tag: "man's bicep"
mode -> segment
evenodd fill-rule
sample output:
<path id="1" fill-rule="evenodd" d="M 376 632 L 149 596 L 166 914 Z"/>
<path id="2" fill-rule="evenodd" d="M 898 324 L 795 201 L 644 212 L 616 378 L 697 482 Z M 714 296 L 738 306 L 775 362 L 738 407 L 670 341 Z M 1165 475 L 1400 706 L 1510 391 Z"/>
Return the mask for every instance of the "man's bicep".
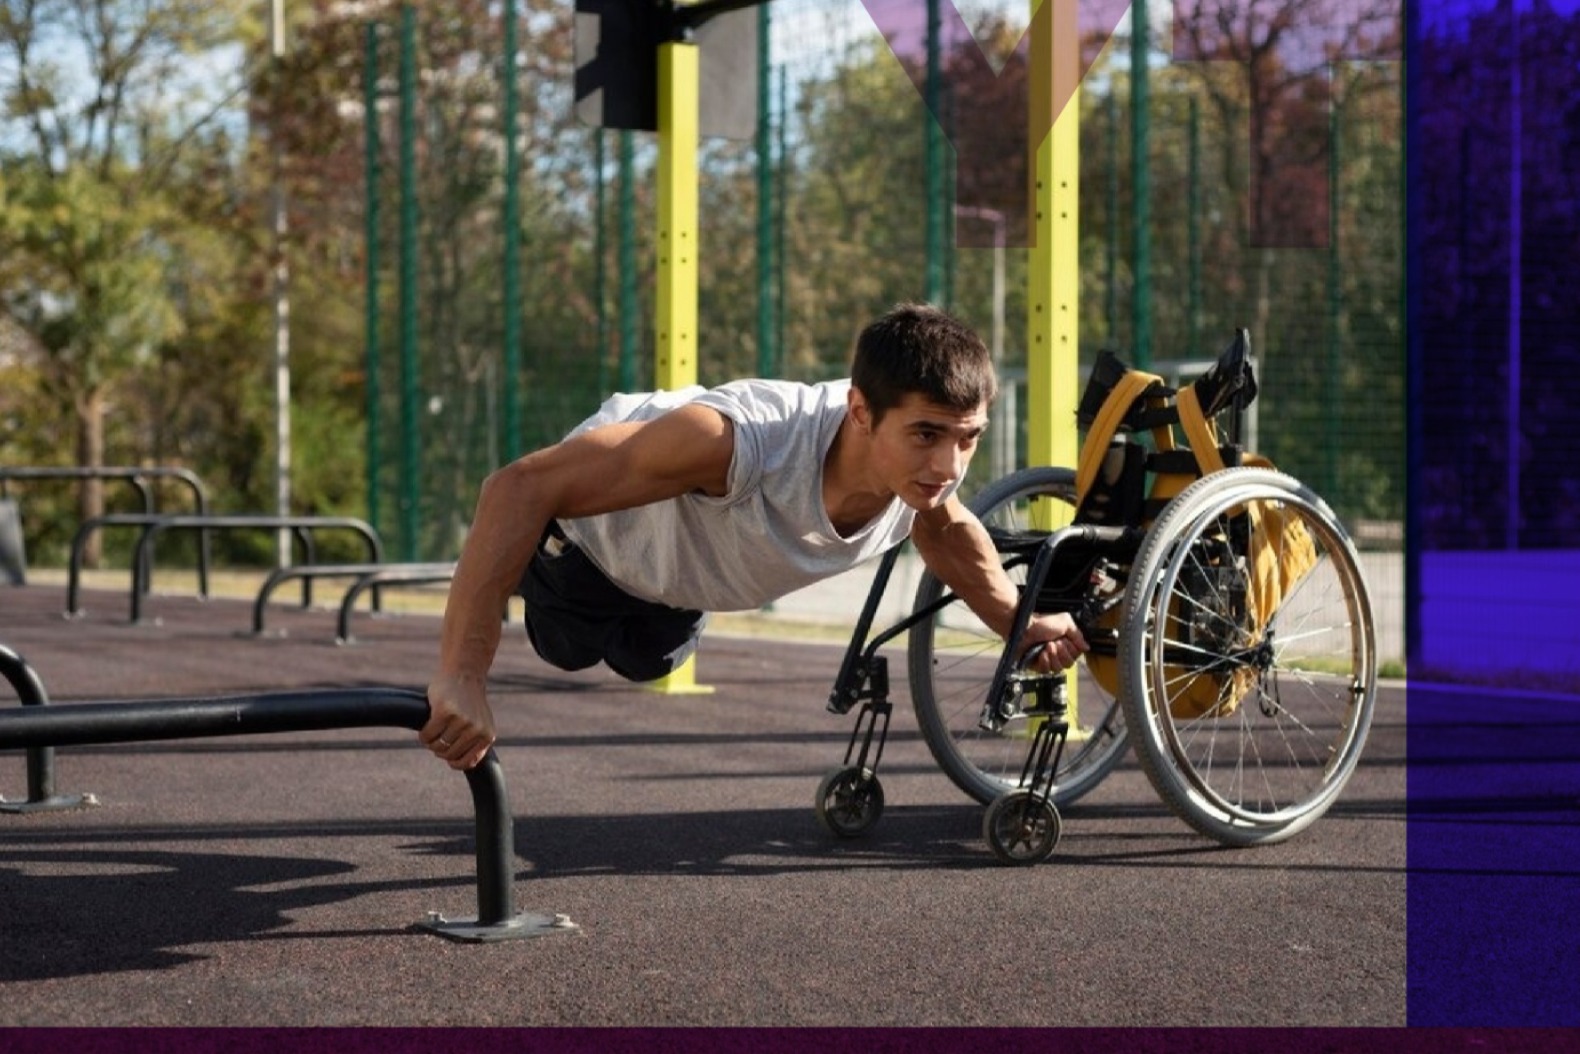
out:
<path id="1" fill-rule="evenodd" d="M 554 447 L 553 470 L 562 487 L 561 516 L 576 517 L 631 508 L 699 491 L 717 496 L 726 493 L 734 447 L 733 424 L 719 412 L 708 408 L 686 406 L 647 422 L 613 424 L 584 432 Z"/>
<path id="2" fill-rule="evenodd" d="M 982 536 L 980 524 L 974 514 L 954 495 L 936 507 L 918 512 L 913 520 L 911 538 L 925 558 L 929 549 L 948 549 L 962 546 L 976 548 Z"/>

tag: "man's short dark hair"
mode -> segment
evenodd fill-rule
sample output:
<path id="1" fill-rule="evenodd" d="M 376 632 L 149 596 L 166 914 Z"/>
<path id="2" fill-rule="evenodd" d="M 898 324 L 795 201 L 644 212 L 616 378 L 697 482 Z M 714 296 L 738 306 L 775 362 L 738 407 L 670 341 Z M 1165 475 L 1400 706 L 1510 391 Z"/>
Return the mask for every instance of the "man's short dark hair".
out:
<path id="1" fill-rule="evenodd" d="M 989 350 L 975 331 L 948 313 L 925 303 L 902 303 L 868 325 L 858 337 L 851 372 L 852 385 L 862 393 L 872 411 L 874 425 L 910 393 L 921 393 L 928 401 L 955 411 L 968 412 L 992 403 L 997 394 L 997 383 Z"/>

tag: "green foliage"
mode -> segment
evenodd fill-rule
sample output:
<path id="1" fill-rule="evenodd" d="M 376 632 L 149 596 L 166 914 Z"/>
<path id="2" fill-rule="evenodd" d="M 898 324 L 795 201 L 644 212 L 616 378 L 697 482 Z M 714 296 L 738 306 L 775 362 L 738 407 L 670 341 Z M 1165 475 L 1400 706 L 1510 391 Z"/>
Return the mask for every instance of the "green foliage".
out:
<path id="1" fill-rule="evenodd" d="M 27 164 L 11 171 L 3 224 L 5 251 L 26 262 L 26 275 L 16 275 L 5 291 L 6 310 L 38 339 L 46 354 L 45 383 L 64 399 L 79 404 L 148 361 L 155 345 L 179 332 L 180 320 L 169 295 L 165 272 L 171 247 L 158 236 L 165 216 L 157 200 L 127 197 L 112 171 L 106 179 L 78 164 L 57 175 Z"/>

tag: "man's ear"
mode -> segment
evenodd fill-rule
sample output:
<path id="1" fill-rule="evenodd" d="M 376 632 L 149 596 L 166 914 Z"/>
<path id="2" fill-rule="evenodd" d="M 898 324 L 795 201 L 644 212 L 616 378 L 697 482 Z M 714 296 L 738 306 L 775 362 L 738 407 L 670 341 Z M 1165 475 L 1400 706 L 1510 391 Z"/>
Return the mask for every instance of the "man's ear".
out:
<path id="1" fill-rule="evenodd" d="M 872 430 L 872 415 L 870 406 L 867 402 L 865 396 L 853 385 L 847 392 L 847 406 L 848 412 L 853 422 L 863 433 L 870 434 Z"/>

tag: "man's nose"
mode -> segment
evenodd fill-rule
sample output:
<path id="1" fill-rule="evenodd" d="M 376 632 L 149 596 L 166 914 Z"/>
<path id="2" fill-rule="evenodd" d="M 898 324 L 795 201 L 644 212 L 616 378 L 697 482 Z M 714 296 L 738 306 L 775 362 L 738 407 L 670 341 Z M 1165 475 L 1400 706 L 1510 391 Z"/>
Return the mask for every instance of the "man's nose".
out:
<path id="1" fill-rule="evenodd" d="M 964 467 L 965 459 L 965 453 L 955 444 L 940 444 L 938 449 L 934 454 L 930 468 L 936 473 L 947 479 L 952 480 L 958 478 Z"/>

